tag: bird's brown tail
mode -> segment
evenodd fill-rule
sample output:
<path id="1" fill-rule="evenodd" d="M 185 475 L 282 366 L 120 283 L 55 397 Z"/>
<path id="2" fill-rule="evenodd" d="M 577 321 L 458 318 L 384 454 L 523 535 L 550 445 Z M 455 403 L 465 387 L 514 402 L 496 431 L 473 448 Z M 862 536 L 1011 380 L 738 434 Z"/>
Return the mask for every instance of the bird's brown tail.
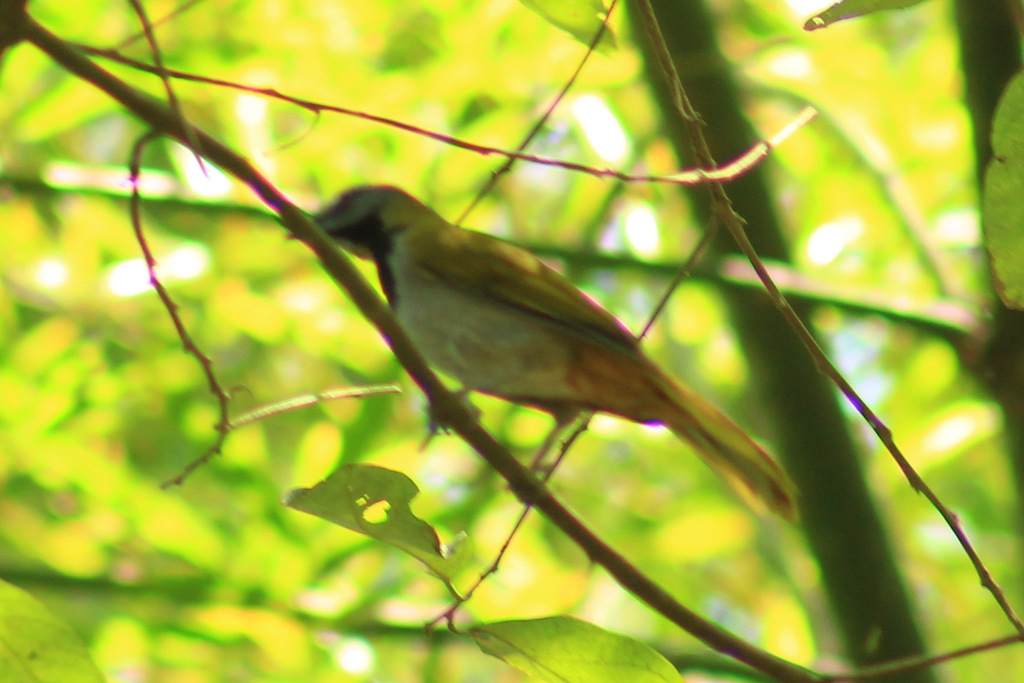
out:
<path id="1" fill-rule="evenodd" d="M 590 397 L 591 403 L 581 406 L 617 415 L 642 423 L 658 422 L 666 426 L 682 440 L 691 444 L 706 463 L 737 489 L 747 501 L 766 507 L 788 519 L 796 518 L 795 486 L 777 463 L 739 427 L 712 404 L 681 383 L 676 383 L 636 349 L 630 352 L 584 341 L 576 345 L 574 367 L 579 370 L 568 377 L 573 407 L 581 407 L 578 397 Z"/>
<path id="2" fill-rule="evenodd" d="M 794 484 L 776 462 L 738 426 L 707 400 L 666 378 L 672 387 L 666 387 L 671 396 L 673 409 L 662 421 L 676 436 L 692 445 L 704 461 L 732 485 L 748 500 L 752 497 L 787 519 L 794 520 L 797 515 Z"/>

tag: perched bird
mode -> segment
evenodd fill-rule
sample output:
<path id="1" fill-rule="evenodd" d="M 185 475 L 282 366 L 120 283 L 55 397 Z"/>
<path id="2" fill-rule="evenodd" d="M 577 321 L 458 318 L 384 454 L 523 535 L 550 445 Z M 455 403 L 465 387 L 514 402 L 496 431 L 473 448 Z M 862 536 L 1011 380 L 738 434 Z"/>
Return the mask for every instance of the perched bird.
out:
<path id="1" fill-rule="evenodd" d="M 637 422 L 663 424 L 697 451 L 708 464 L 732 484 L 740 483 L 771 509 L 788 518 L 795 517 L 794 488 L 788 477 L 763 449 L 711 403 L 661 371 L 642 351 L 638 340 L 618 320 L 530 252 L 497 238 L 457 227 L 405 192 L 392 186 L 360 186 L 345 193 L 313 218 L 346 251 L 374 260 L 384 292 L 398 320 L 427 361 L 459 381 L 465 390 L 478 391 L 549 412 L 560 424 L 569 422 L 582 410 L 605 412 Z"/>

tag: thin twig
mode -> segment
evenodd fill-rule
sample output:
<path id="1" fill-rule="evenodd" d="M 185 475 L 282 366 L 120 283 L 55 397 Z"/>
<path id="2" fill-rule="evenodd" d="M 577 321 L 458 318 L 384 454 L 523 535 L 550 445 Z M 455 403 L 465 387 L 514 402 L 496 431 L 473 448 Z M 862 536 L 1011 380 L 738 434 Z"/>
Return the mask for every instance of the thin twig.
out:
<path id="1" fill-rule="evenodd" d="M 612 0 L 604 19 L 593 37 L 577 67 L 550 103 L 542 116 L 537 119 L 531 129 L 516 148 L 516 153 L 523 153 L 540 131 L 573 86 L 601 40 L 607 31 L 607 25 L 619 0 Z M 443 619 L 452 627 L 455 612 L 463 603 L 467 602 L 488 577 L 496 573 L 502 560 L 519 530 L 527 518 L 532 506 L 526 503 L 518 519 L 491 563 L 479 576 L 475 583 L 445 612 L 430 622 L 431 626 Z M 494 187 L 502 175 L 507 174 L 518 160 L 514 157 L 508 157 L 501 167 L 494 172 L 454 223 L 461 225 L 476 206 Z M 561 424 L 556 424 L 537 452 L 532 465 L 536 467 L 546 454 L 553 440 L 561 432 Z M 569 447 L 584 429 L 579 429 L 563 444 L 559 455 L 552 467 L 545 474 L 542 481 L 547 482 L 566 454 Z"/>
<path id="2" fill-rule="evenodd" d="M 781 131 L 769 140 L 756 143 L 746 151 L 722 166 L 683 170 L 665 175 L 634 175 L 608 169 L 602 169 L 584 164 L 506 150 L 501 148 L 477 144 L 400 121 L 348 108 L 320 103 L 286 95 L 273 88 L 257 88 L 219 79 L 200 76 L 186 72 L 168 69 L 166 73 L 171 77 L 233 89 L 290 103 L 318 115 L 326 111 L 354 117 L 395 128 L 482 155 L 496 155 L 541 165 L 552 166 L 601 178 L 614 178 L 625 182 L 646 183 L 660 183 L 690 186 L 708 183 L 720 183 L 735 179 L 765 159 L 770 152 L 795 130 L 807 124 L 815 115 L 813 108 L 806 107 Z M 75 45 L 86 53 L 101 57 L 151 73 L 160 74 L 152 65 L 125 57 L 113 51 Z"/>
<path id="3" fill-rule="evenodd" d="M 182 14 L 186 11 L 194 7 L 205 0 L 189 0 L 171 11 L 157 20 L 149 23 L 153 28 L 158 27 Z M 147 31 L 142 31 L 124 40 L 114 47 L 115 50 L 121 50 L 126 48 L 141 39 L 147 37 Z"/>
<path id="4" fill-rule="evenodd" d="M 181 485 L 195 470 L 204 465 L 213 457 L 220 452 L 229 433 L 250 423 L 326 401 L 344 398 L 359 398 L 372 395 L 388 393 L 400 393 L 400 388 L 395 385 L 369 385 L 369 386 L 327 391 L 301 395 L 256 408 L 230 420 L 226 428 L 204 452 L 186 464 L 175 477 L 164 482 L 160 487 L 165 489 Z"/>
<path id="5" fill-rule="evenodd" d="M 1013 635 L 958 649 L 939 655 L 907 658 L 861 668 L 854 672 L 826 676 L 825 680 L 829 683 L 847 683 L 855 681 L 864 681 L 918 669 L 928 668 L 940 664 L 945 663 L 971 655 L 1005 647 L 1012 644 L 1024 642 L 1024 634 Z"/>
<path id="6" fill-rule="evenodd" d="M 325 402 L 348 398 L 361 398 L 376 395 L 401 393 L 401 388 L 393 383 L 385 385 L 371 385 L 327 390 L 320 392 L 297 395 L 293 397 L 261 406 L 246 412 L 230 420 L 229 429 L 234 430 L 251 423 Z"/>
<path id="7" fill-rule="evenodd" d="M 196 358 L 206 378 L 210 392 L 218 402 L 219 419 L 215 427 L 217 436 L 212 444 L 198 457 L 189 462 L 176 476 L 163 484 L 162 489 L 175 485 L 181 485 L 188 476 L 220 452 L 229 433 L 237 428 L 262 419 L 298 409 L 324 401 L 400 392 L 398 385 L 375 385 L 331 390 L 297 396 L 253 409 L 233 419 L 229 418 L 228 409 L 231 397 L 229 393 L 217 379 L 212 360 L 197 345 L 178 313 L 178 307 L 157 275 L 158 264 L 145 236 L 141 222 L 139 181 L 142 153 L 146 145 L 159 135 L 151 131 L 140 138 L 133 147 L 130 165 L 130 179 L 131 191 L 129 205 L 134 232 L 147 265 L 150 281 L 169 315 L 186 352 Z"/>
<path id="8" fill-rule="evenodd" d="M 217 433 L 215 441 L 202 455 L 187 466 L 185 471 L 170 483 L 180 484 L 189 473 L 206 462 L 219 452 L 230 429 L 228 410 L 230 396 L 216 377 L 212 361 L 199 347 L 189 333 L 178 312 L 178 307 L 156 273 L 157 262 L 149 246 L 143 231 L 141 219 L 139 180 L 142 153 L 147 144 L 160 135 L 151 131 L 140 138 L 133 147 L 130 165 L 130 182 L 132 189 L 130 197 L 130 213 L 134 231 L 148 269 L 150 281 L 168 314 L 182 343 L 185 352 L 195 357 L 201 368 L 211 392 L 218 404 L 218 420 L 214 427 Z"/>
<path id="9" fill-rule="evenodd" d="M 522 153 L 539 132 L 572 87 L 606 31 L 609 20 L 618 0 L 612 0 L 604 20 L 590 43 L 586 52 L 574 72 L 521 143 L 516 148 L 516 153 Z M 687 277 L 691 268 L 705 252 L 716 232 L 717 221 L 705 232 L 686 263 L 678 270 L 650 316 L 638 338 L 645 337 L 664 308 L 678 284 Z M 490 566 L 481 574 L 471 588 L 447 611 L 432 621 L 431 626 L 444 618 L 451 626 L 454 613 L 460 605 L 469 600 L 486 578 L 498 571 L 501 560 L 509 549 L 512 541 L 530 513 L 531 506 L 527 504 Z M 495 171 L 458 218 L 455 224 L 462 224 L 483 197 L 494 187 L 501 176 L 509 172 L 519 158 L 510 155 L 501 167 Z M 587 428 L 593 413 L 588 413 L 563 444 L 555 461 L 544 474 L 543 481 L 547 482 L 567 454 L 570 447 Z M 814 109 L 805 108 L 798 119 L 788 125 L 774 137 L 770 144 L 777 144 L 814 117 Z M 550 440 L 546 440 L 532 463 L 535 468 L 546 454 Z M 552 438 L 561 431 L 557 424 L 552 433 Z M 743 167 L 745 172 L 753 164 Z"/>
<path id="10" fill-rule="evenodd" d="M 504 557 L 509 549 L 513 540 L 533 509 L 532 503 L 524 502 L 523 508 L 516 522 L 506 537 L 491 563 L 478 577 L 471 587 L 461 595 L 457 595 L 455 601 L 450 607 L 427 624 L 427 629 L 431 628 L 441 621 L 446 621 L 454 631 L 454 616 L 459 607 L 471 599 L 473 595 L 489 576 L 496 574 Z M 546 455 L 553 441 L 562 430 L 564 424 L 560 423 L 553 427 L 551 433 L 542 443 L 531 463 L 531 471 L 542 471 L 540 479 L 544 483 L 548 482 L 564 459 L 572 446 L 582 433 L 586 430 L 594 412 L 586 412 L 580 415 L 581 421 L 568 438 L 565 439 L 559 449 L 559 454 L 550 466 L 541 470 L 538 466 Z"/>
<path id="11" fill-rule="evenodd" d="M 155 67 L 164 86 L 170 108 L 181 121 L 187 135 L 188 147 L 192 152 L 201 170 L 206 174 L 206 170 L 198 144 L 198 140 L 185 119 L 178 100 L 171 84 L 171 80 L 162 60 L 162 54 L 153 32 L 153 28 L 146 14 L 145 9 L 140 0 L 129 0 L 143 28 L 143 32 L 153 57 Z"/>
<path id="12" fill-rule="evenodd" d="M 529 132 L 516 148 L 516 152 L 522 153 L 539 133 L 575 83 L 587 63 L 607 31 L 608 24 L 619 0 L 612 0 L 599 27 L 575 70 L 546 109 L 543 115 L 538 118 Z M 517 159 L 509 156 L 504 163 L 495 171 L 491 175 L 472 201 L 457 219 L 455 225 L 461 225 L 476 206 L 493 188 L 503 175 L 507 174 L 511 170 Z"/>
<path id="13" fill-rule="evenodd" d="M 742 220 L 733 210 L 724 188 L 721 184 L 708 184 L 708 190 L 712 195 L 715 212 L 753 267 L 774 305 L 797 335 L 820 371 L 830 378 L 850 403 L 868 423 L 892 456 L 913 488 L 924 495 L 942 516 L 974 566 L 982 585 L 990 591 L 1009 621 L 1019 633 L 1024 634 L 1024 625 L 1010 604 L 1004 592 L 996 582 L 971 543 L 956 514 L 946 506 L 924 481 L 897 447 L 890 430 L 859 395 L 833 364 L 773 281 L 766 267 L 750 242 L 743 228 Z M 643 24 L 649 34 L 660 63 L 668 75 L 674 103 L 690 131 L 690 136 L 699 165 L 713 167 L 714 163 L 698 117 L 683 89 L 652 9 L 649 0 L 636 0 Z"/>
<path id="14" fill-rule="evenodd" d="M 719 225 L 718 221 L 712 218 L 699 241 L 684 264 L 678 268 L 669 284 L 666 288 L 644 326 L 638 337 L 641 339 L 645 338 L 664 309 L 674 292 L 681 282 L 689 276 L 693 268 L 704 254 L 717 232 Z"/>

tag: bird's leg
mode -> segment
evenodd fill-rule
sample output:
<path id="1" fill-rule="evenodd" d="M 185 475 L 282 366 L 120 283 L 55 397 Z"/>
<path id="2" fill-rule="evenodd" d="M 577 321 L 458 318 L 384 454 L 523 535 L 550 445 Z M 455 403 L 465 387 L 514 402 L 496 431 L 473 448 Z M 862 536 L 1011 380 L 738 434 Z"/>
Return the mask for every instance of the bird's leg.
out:
<path id="1" fill-rule="evenodd" d="M 564 432 L 565 428 L 574 422 L 580 414 L 578 409 L 562 409 L 549 411 L 555 420 L 553 427 L 536 452 L 531 462 L 531 470 L 540 471 L 546 480 L 564 457 L 567 447 L 576 436 L 571 437 L 562 447 L 553 462 L 549 465 L 544 465 L 543 460 L 553 448 L 558 437 Z"/>
<path id="2" fill-rule="evenodd" d="M 419 447 L 421 451 L 426 448 L 437 433 L 441 431 L 448 433 L 448 426 L 444 424 L 440 421 L 431 402 L 427 407 L 428 417 L 428 433 L 424 440 Z M 460 402 L 473 416 L 474 420 L 479 420 L 482 411 L 474 405 L 469 399 L 470 389 L 463 387 L 454 393 Z"/>
<path id="3" fill-rule="evenodd" d="M 540 446 L 535 453 L 530 464 L 530 469 L 534 471 L 539 471 L 543 473 L 546 478 L 550 473 L 550 469 L 543 465 L 543 461 L 554 445 L 556 439 L 563 429 L 564 425 L 556 423 L 551 429 Z"/>

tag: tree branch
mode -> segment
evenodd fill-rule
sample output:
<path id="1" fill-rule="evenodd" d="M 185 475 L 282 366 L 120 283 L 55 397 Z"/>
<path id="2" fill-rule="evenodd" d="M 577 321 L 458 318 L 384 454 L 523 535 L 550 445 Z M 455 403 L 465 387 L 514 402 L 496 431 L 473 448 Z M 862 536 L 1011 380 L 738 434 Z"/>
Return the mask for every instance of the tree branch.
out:
<path id="1" fill-rule="evenodd" d="M 477 423 L 458 396 L 448 391 L 424 361 L 382 301 L 350 261 L 318 227 L 242 157 L 200 129 L 190 126 L 206 159 L 247 184 L 260 199 L 280 215 L 282 223 L 295 236 L 311 247 L 328 273 L 346 292 L 363 315 L 382 333 L 396 357 L 428 397 L 436 416 L 472 446 L 507 482 L 519 499 L 538 508 L 546 518 L 573 540 L 593 561 L 604 568 L 628 591 L 670 621 L 708 645 L 786 683 L 817 683 L 823 677 L 775 656 L 747 642 L 685 607 L 589 530 L 550 493 L 540 481 Z M 104 91 L 153 129 L 187 144 L 189 133 L 182 121 L 162 103 L 128 85 L 94 63 L 29 17 L 24 28 L 25 38 L 66 69 Z"/>

